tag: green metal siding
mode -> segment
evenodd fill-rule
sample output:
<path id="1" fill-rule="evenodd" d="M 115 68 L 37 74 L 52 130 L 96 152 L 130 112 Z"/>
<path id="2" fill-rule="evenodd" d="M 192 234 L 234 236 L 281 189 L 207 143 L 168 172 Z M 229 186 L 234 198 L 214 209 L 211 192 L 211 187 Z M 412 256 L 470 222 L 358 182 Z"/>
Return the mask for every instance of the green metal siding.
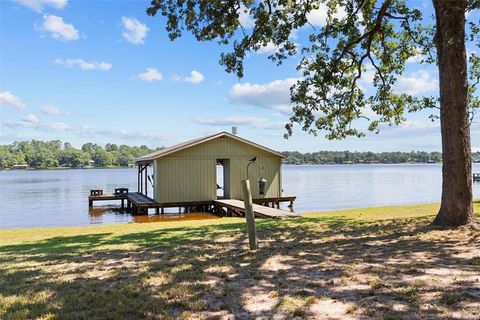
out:
<path id="1" fill-rule="evenodd" d="M 154 164 L 155 180 L 155 200 L 159 202 L 203 201 L 216 199 L 216 159 L 230 159 L 229 164 L 230 171 L 225 183 L 230 183 L 226 187 L 230 192 L 230 198 L 243 199 L 240 181 L 246 178 L 246 169 L 250 158 L 257 156 L 257 165 L 252 164 L 249 169 L 249 176 L 253 198 L 270 197 L 281 197 L 281 183 L 280 174 L 281 158 L 256 147 L 228 138 L 223 139 L 218 138 L 172 154 L 168 156 L 157 159 Z M 266 195 L 262 196 L 258 194 L 258 180 L 262 175 L 267 181 Z M 264 170 L 259 169 L 264 166 Z"/>
<path id="2" fill-rule="evenodd" d="M 254 164 L 250 165 L 249 170 L 249 177 L 252 195 L 253 198 L 276 197 L 280 197 L 281 192 L 279 176 L 281 160 L 279 157 L 257 157 L 257 162 L 258 166 Z M 231 198 L 243 200 L 243 196 L 241 186 L 241 181 L 246 178 L 247 172 L 247 167 L 250 157 L 244 158 L 231 159 L 231 183 L 230 187 L 231 193 Z M 266 193 L 265 195 L 259 195 L 258 181 L 262 175 L 267 180 Z M 259 169 L 263 167 L 263 170 Z"/>
<path id="3" fill-rule="evenodd" d="M 175 153 L 168 156 L 183 157 L 199 157 L 222 158 L 257 156 L 263 156 L 270 157 L 274 155 L 266 151 L 245 143 L 225 137 L 224 139 L 218 138 L 211 140 L 189 148 L 175 152 Z"/>
<path id="4" fill-rule="evenodd" d="M 153 190 L 154 188 L 153 196 L 154 200 L 158 202 L 159 202 L 157 192 L 155 192 L 157 184 L 157 179 L 158 175 L 157 168 L 157 161 L 154 161 L 153 164 L 153 179 L 154 183 Z"/>
<path id="5" fill-rule="evenodd" d="M 215 163 L 215 159 L 199 158 L 186 158 L 166 157 L 156 160 L 157 168 L 156 201 L 161 202 L 175 202 L 213 200 L 216 196 Z"/>

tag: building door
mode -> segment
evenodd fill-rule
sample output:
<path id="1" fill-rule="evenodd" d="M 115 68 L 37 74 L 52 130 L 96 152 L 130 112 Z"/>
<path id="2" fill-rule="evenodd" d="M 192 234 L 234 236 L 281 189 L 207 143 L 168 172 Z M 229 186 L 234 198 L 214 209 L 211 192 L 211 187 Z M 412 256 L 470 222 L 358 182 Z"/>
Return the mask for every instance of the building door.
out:
<path id="1" fill-rule="evenodd" d="M 230 163 L 229 159 L 217 159 L 216 164 L 216 189 L 217 199 L 230 199 Z"/>

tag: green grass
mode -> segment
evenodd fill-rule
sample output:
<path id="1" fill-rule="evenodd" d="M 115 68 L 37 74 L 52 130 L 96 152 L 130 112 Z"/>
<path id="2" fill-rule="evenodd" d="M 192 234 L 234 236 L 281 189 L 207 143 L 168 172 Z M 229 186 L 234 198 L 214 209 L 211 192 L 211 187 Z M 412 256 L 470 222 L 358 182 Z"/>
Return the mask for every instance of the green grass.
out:
<path id="1" fill-rule="evenodd" d="M 351 315 L 365 315 L 381 318 L 390 316 L 381 303 L 405 305 L 404 309 L 394 310 L 395 314 L 405 318 L 428 316 L 428 310 L 436 306 L 440 309 L 439 319 L 459 310 L 474 315 L 479 306 L 464 296 L 464 288 L 477 288 L 479 283 L 472 280 L 479 271 L 480 254 L 470 254 L 478 245 L 478 232 L 476 228 L 436 230 L 428 225 L 438 209 L 438 204 L 398 207 L 387 207 L 311 213 L 304 214 L 302 218 L 283 220 L 257 220 L 260 249 L 256 252 L 249 251 L 244 219 L 239 218 L 83 227 L 0 230 L 0 319 L 140 319 L 199 318 L 233 316 L 237 318 L 272 317 L 318 317 L 316 304 L 335 301 L 335 307 L 344 304 L 345 308 L 332 309 Z M 418 283 L 417 275 L 440 264 L 461 272 L 438 278 L 448 282 L 438 288 L 435 278 L 429 283 Z M 475 202 L 476 215 L 480 215 L 480 202 Z M 258 295 L 266 298 L 253 303 Z"/>
<path id="2" fill-rule="evenodd" d="M 236 229 L 244 226 L 237 226 L 244 223 L 244 218 L 222 218 L 224 219 L 181 221 L 153 223 L 91 226 L 85 227 L 41 228 L 2 230 L 0 234 L 0 243 L 4 245 L 6 244 L 35 242 L 41 240 L 57 237 L 88 236 L 93 236 L 101 234 L 107 238 L 113 239 L 120 236 L 127 236 L 128 234 L 154 231 L 159 229 L 166 230 L 163 240 L 168 243 L 175 243 L 175 240 L 190 238 L 192 236 L 189 231 L 192 228 L 203 228 L 203 234 L 208 230 L 215 229 L 214 226 L 219 226 L 218 229 L 221 230 L 230 226 Z M 326 211 L 303 214 L 302 224 L 312 222 L 319 219 L 332 225 L 349 223 L 354 224 L 359 224 L 379 220 L 400 219 L 433 216 L 439 208 L 437 204 L 424 205 L 379 207 L 334 211 Z M 256 220 L 260 225 L 264 224 L 268 225 L 272 225 L 272 220 Z M 286 222 L 277 221 L 278 225 Z M 200 230 L 196 230 L 195 235 Z M 479 203 L 476 207 L 480 207 Z M 298 224 L 296 220 L 294 224 Z"/>

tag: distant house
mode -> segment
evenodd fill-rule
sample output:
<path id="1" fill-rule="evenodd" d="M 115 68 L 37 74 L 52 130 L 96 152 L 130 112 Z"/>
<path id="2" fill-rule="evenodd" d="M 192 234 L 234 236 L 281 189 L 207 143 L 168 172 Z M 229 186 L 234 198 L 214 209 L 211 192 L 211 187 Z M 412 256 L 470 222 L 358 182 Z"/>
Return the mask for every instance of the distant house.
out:
<path id="1" fill-rule="evenodd" d="M 146 155 L 136 159 L 138 167 L 138 191 L 146 195 L 149 182 L 153 187 L 153 197 L 156 202 L 163 203 L 176 203 L 200 201 L 211 201 L 220 198 L 243 200 L 241 181 L 247 177 L 247 167 L 251 159 L 256 158 L 255 164 L 249 166 L 248 173 L 254 199 L 267 198 L 278 198 L 282 196 L 282 187 L 281 166 L 284 156 L 276 151 L 226 132 L 221 132 L 213 135 L 184 142 Z M 257 181 L 262 177 L 266 179 L 266 188 L 264 194 L 260 194 Z M 149 176 L 149 168 L 154 170 Z M 221 190 L 220 195 L 216 190 Z"/>
<path id="2" fill-rule="evenodd" d="M 80 164 L 79 167 L 80 168 L 91 167 L 95 165 L 95 161 L 93 160 L 89 160 L 88 162 Z"/>
<path id="3" fill-rule="evenodd" d="M 18 164 L 16 165 L 12 165 L 12 167 L 10 168 L 18 170 L 29 169 L 29 165 L 27 164 Z"/>

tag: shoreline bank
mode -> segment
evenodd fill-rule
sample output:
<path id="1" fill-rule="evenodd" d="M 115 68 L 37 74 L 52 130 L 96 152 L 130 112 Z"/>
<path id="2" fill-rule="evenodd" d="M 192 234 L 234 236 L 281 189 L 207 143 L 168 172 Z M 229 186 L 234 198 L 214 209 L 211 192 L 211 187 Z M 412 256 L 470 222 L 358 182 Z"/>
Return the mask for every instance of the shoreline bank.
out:
<path id="1" fill-rule="evenodd" d="M 220 217 L 217 219 L 208 219 L 172 221 L 155 221 L 144 223 L 133 222 L 95 225 L 38 227 L 28 228 L 2 229 L 0 225 L 0 243 L 8 242 L 11 236 L 16 237 L 37 237 L 41 235 L 50 235 L 54 234 L 63 235 L 69 233 L 89 234 L 88 230 L 94 234 L 98 232 L 111 232 L 115 233 L 119 231 L 123 232 L 144 230 L 181 228 L 192 228 L 212 225 L 219 225 L 245 222 L 244 218 Z M 384 206 L 335 210 L 328 210 L 302 213 L 300 217 L 282 220 L 270 219 L 257 219 L 257 221 L 282 221 L 295 220 L 316 217 L 329 217 L 333 218 L 344 217 L 360 221 L 369 222 L 377 220 L 402 219 L 406 219 L 416 217 L 423 217 L 434 216 L 440 207 L 440 203 L 431 203 L 427 204 L 420 204 L 396 206 Z M 480 216 L 480 199 L 474 199 L 474 213 L 478 219 Z"/>

